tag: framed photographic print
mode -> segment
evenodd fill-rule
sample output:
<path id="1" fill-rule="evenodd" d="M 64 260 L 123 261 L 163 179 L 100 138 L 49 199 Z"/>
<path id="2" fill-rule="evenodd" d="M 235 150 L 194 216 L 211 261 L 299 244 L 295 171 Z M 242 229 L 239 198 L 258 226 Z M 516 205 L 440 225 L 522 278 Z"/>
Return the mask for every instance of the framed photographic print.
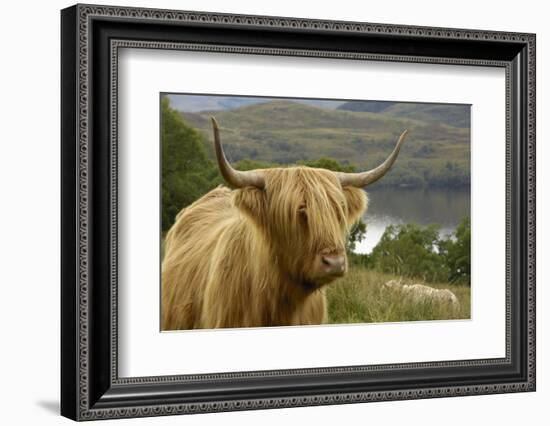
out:
<path id="1" fill-rule="evenodd" d="M 535 391 L 535 35 L 515 33 L 86 5 L 77 5 L 61 11 L 62 85 L 62 340 L 61 413 L 69 419 L 84 420 L 514 392 Z"/>

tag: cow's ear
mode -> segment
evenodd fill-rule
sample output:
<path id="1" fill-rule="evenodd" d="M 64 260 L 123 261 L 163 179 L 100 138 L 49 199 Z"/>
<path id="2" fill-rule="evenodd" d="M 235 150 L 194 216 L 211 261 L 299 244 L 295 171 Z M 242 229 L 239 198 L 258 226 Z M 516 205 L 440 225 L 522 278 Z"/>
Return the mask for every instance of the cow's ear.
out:
<path id="1" fill-rule="evenodd" d="M 254 187 L 246 187 L 234 191 L 233 202 L 235 206 L 253 220 L 259 224 L 263 223 L 261 219 L 265 217 L 266 205 L 265 191 Z"/>
<path id="2" fill-rule="evenodd" d="M 362 189 L 353 187 L 344 187 L 343 189 L 346 199 L 347 203 L 348 223 L 352 224 L 356 222 L 363 216 L 367 209 L 368 203 L 368 199 L 366 193 Z"/>

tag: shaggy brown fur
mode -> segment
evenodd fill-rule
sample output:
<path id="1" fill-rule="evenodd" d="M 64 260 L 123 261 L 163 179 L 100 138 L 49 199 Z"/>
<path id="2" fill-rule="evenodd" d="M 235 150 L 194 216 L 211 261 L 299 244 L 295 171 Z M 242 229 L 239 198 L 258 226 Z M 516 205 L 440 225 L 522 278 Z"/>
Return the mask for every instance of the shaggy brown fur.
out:
<path id="1" fill-rule="evenodd" d="M 315 257 L 320 254 L 345 254 L 345 243 L 350 227 L 366 212 L 367 198 L 362 189 L 341 186 L 334 173 L 326 170 L 303 167 L 265 169 L 265 189 L 247 187 L 233 191 L 221 186 L 213 190 L 180 212 L 166 237 L 164 258 L 162 266 L 162 330 L 175 330 L 201 328 L 246 327 L 318 324 L 326 321 L 326 302 L 323 288 L 330 280 L 316 275 L 314 266 Z"/>

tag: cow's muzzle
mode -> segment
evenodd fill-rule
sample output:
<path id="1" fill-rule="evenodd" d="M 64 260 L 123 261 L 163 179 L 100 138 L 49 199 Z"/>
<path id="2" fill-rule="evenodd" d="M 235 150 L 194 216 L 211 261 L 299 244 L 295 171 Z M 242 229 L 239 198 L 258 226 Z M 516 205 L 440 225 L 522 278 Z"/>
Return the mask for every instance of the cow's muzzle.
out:
<path id="1" fill-rule="evenodd" d="M 326 278 L 333 277 L 338 277 L 344 275 L 346 271 L 346 257 L 343 255 L 337 254 L 339 255 L 319 255 L 319 275 Z"/>

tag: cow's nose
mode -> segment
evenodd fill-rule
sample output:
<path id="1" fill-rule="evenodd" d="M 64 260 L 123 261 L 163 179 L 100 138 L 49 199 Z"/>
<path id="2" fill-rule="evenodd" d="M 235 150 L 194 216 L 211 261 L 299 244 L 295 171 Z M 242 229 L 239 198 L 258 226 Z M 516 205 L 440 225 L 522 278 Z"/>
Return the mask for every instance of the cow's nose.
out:
<path id="1" fill-rule="evenodd" d="M 327 275 L 343 275 L 345 272 L 345 256 L 341 255 L 324 255 L 321 257 L 323 268 Z"/>

